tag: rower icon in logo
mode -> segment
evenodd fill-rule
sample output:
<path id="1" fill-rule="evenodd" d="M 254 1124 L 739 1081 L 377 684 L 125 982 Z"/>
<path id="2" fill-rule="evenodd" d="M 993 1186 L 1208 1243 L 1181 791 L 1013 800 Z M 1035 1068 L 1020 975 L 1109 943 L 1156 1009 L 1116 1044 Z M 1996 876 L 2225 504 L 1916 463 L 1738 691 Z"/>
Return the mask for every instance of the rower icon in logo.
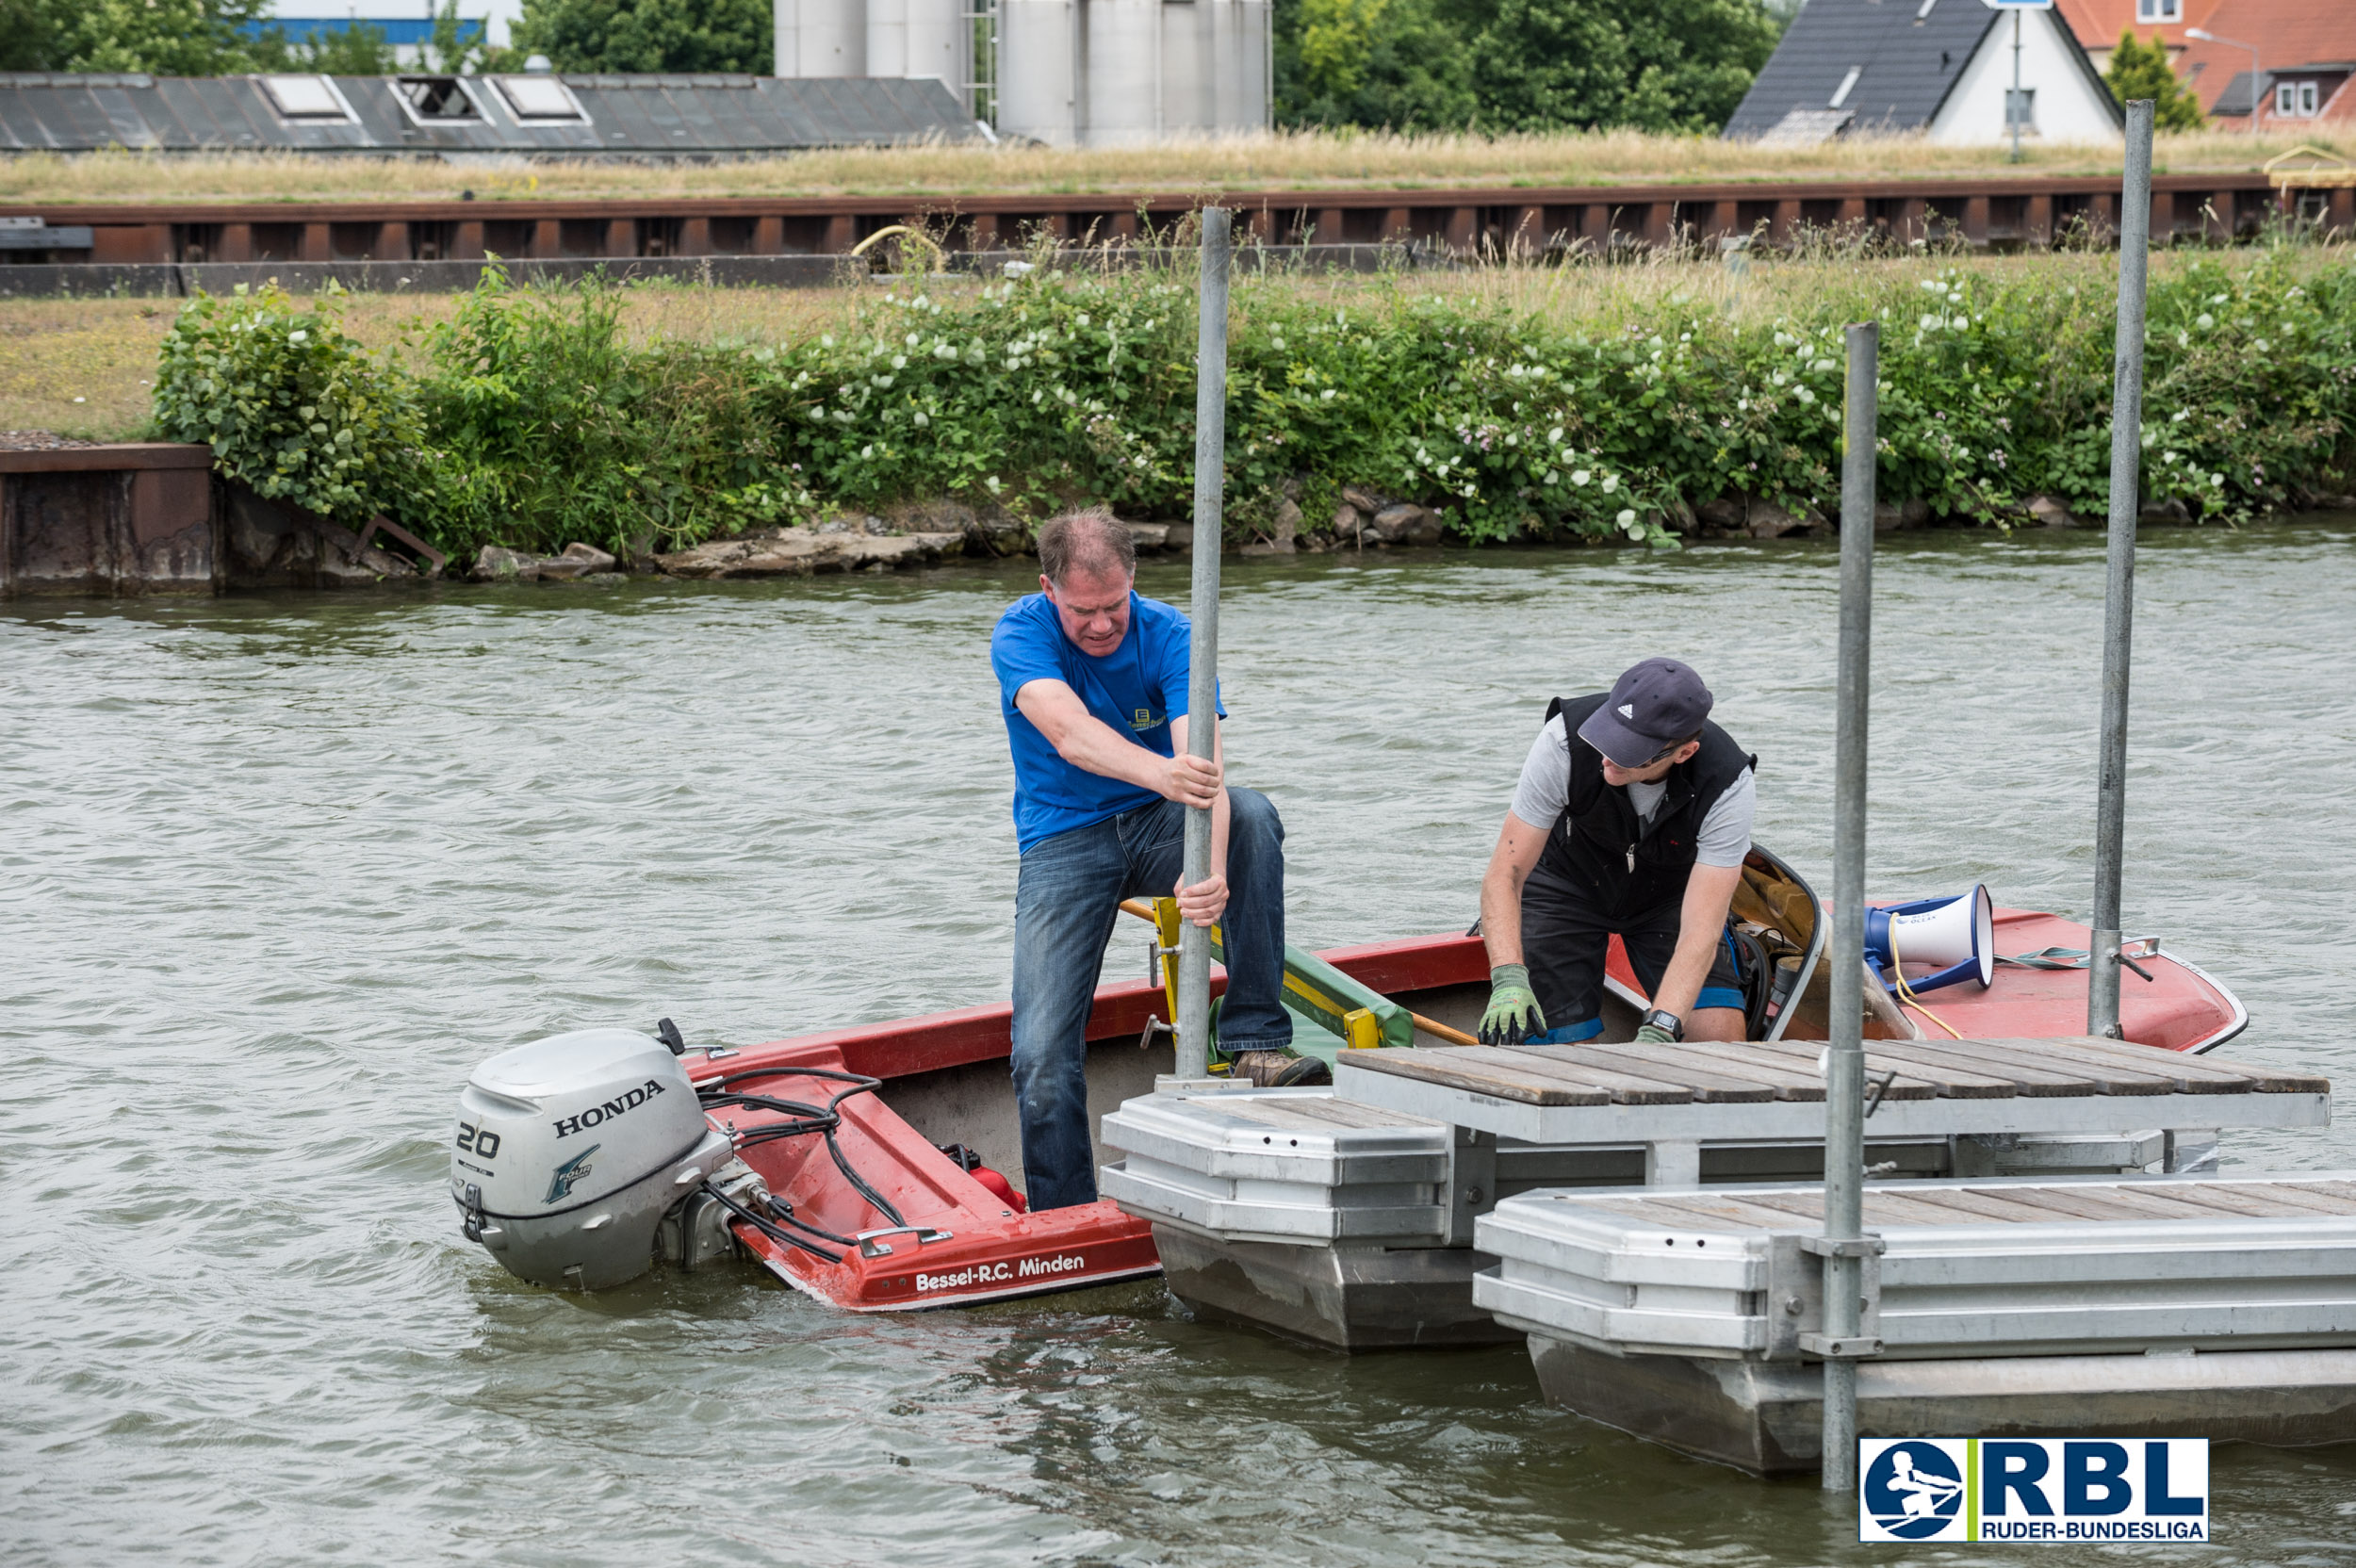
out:
<path id="1" fill-rule="evenodd" d="M 590 1159 L 602 1145 L 593 1145 L 562 1164 L 554 1170 L 549 1190 L 544 1202 L 552 1204 L 570 1195 L 575 1185 L 591 1173 Z"/>
<path id="2" fill-rule="evenodd" d="M 1864 1478 L 1864 1501 L 1877 1527 L 1901 1539 L 1922 1539 L 1938 1535 L 1955 1520 L 1963 1499 L 1964 1483 L 1954 1459 L 1939 1446 L 1925 1442 L 1893 1444 L 1874 1459 Z"/>

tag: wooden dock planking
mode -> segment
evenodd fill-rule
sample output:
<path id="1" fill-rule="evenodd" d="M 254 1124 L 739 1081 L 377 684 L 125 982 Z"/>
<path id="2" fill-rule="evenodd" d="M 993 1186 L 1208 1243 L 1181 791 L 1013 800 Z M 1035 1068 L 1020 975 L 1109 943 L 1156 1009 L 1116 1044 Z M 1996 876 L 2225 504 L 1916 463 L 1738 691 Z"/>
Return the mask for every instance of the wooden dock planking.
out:
<path id="1" fill-rule="evenodd" d="M 2250 1093 L 2329 1093 L 2328 1078 L 2236 1060 L 2228 1060 L 2094 1037 L 2070 1037 L 2037 1043 L 2099 1055 L 2137 1069 L 2180 1079 L 2189 1092 L 2230 1093 L 2232 1081 L 2247 1082 Z"/>
<path id="2" fill-rule="evenodd" d="M 1773 1086 L 1777 1100 L 1792 1102 L 1823 1102 L 1824 1085 L 1811 1058 L 1804 1061 L 1764 1052 L 1752 1042 L 1681 1042 L 1677 1049 L 1718 1070 Z M 1935 1091 L 1928 1084 L 1909 1083 L 1904 1094 L 1893 1085 L 1888 1099 L 1925 1099 L 1934 1097 Z"/>
<path id="3" fill-rule="evenodd" d="M 1513 1054 L 1497 1047 L 1458 1047 L 1441 1051 L 1412 1048 L 1383 1048 L 1345 1053 L 1341 1059 L 1354 1066 L 1407 1079 L 1425 1082 L 1467 1092 L 1540 1106 L 1598 1106 L 1612 1103 L 1614 1097 L 1607 1088 L 1582 1082 L 1574 1084 L 1553 1075 L 1532 1075 L 1524 1062 L 1497 1061 Z"/>
<path id="4" fill-rule="evenodd" d="M 1268 1126 L 1329 1133 L 1343 1130 L 1412 1125 L 1404 1114 L 1321 1096 L 1305 1096 L 1284 1099 L 1267 1099 L 1236 1095 L 1231 1101 L 1221 1096 L 1207 1097 L 1210 1107 L 1228 1116 Z"/>
<path id="5" fill-rule="evenodd" d="M 2094 1059 L 2168 1079 L 2178 1092 L 2218 1093 L 2251 1092 L 2257 1086 L 2257 1076 L 2234 1064 L 2165 1049 L 2089 1037 L 2072 1037 L 2030 1042 L 2041 1048 L 2066 1048 L 2074 1057 Z"/>
<path id="6" fill-rule="evenodd" d="M 1993 1055 L 1976 1048 L 1981 1042 L 1966 1040 L 1888 1042 L 1880 1052 L 1895 1061 L 1911 1063 L 1916 1073 L 1937 1077 L 1955 1072 L 2012 1083 L 2016 1093 L 2028 1097 L 2065 1097 L 2092 1096 L 2098 1092 L 2093 1077 L 2070 1070 L 2066 1066 L 2044 1067 Z"/>
<path id="7" fill-rule="evenodd" d="M 1782 1230 L 1795 1228 L 1788 1211 L 1748 1200 L 1746 1197 L 1713 1193 L 1707 1190 L 1685 1190 L 1675 1193 L 1599 1205 L 1666 1229 L 1706 1229 L 1713 1226 Z"/>
<path id="8" fill-rule="evenodd" d="M 2072 1077 L 2083 1077 L 2093 1084 L 2096 1092 L 2114 1095 L 2155 1095 L 2175 1092 L 2173 1078 L 2137 1066 L 2128 1066 L 2091 1053 L 2068 1053 L 2057 1069 L 2055 1053 L 2050 1048 L 2053 1042 L 2023 1038 L 1975 1038 L 1969 1041 L 1974 1054 L 1993 1063 L 2006 1063 L 2041 1070 L 2063 1070 Z M 1968 1042 L 1944 1042 L 1954 1046 Z"/>
<path id="9" fill-rule="evenodd" d="M 1883 1098 L 1903 1101 L 1946 1098 L 2011 1098 L 2017 1091 L 2009 1080 L 1988 1079 L 1982 1083 L 1964 1082 L 1959 1091 L 1951 1092 L 1951 1086 L 1917 1071 L 1906 1071 L 1901 1063 L 1883 1057 L 1876 1061 L 1875 1047 L 1891 1042 L 1865 1041 L 1869 1073 L 1877 1083 L 1897 1069 Z M 1818 1065 L 1824 1046 L 1779 1040 L 1775 1042 L 1710 1042 L 1706 1049 L 1715 1052 L 1732 1050 L 1757 1053 L 1760 1056 L 1789 1063 L 1808 1075 L 1818 1086 L 1817 1101 L 1823 1097 Z"/>
<path id="10" fill-rule="evenodd" d="M 1701 1059 L 1678 1047 L 1670 1047 L 1659 1056 L 1648 1053 L 1645 1047 L 1565 1044 L 1519 1047 L 1519 1054 L 1555 1062 L 1586 1076 L 1593 1072 L 1621 1074 L 1691 1090 L 1691 1098 L 1701 1102 L 1760 1102 L 1780 1098 L 1774 1084 L 1755 1075 L 1727 1072 L 1717 1062 Z"/>
<path id="11" fill-rule="evenodd" d="M 2235 1218 L 2287 1218 L 2356 1215 L 2356 1184 L 2218 1181 L 2195 1182 L 2155 1180 L 2092 1183 L 2006 1184 L 2000 1186 L 1873 1185 L 1864 1192 L 1866 1224 L 1871 1228 L 2102 1222 L 2229 1222 Z M 1664 1230 L 1758 1229 L 1775 1231 L 1818 1229 L 1823 1223 L 1822 1192 L 1810 1186 L 1771 1190 L 1709 1189 L 1616 1195 L 1581 1193 L 1579 1200 Z"/>
<path id="12" fill-rule="evenodd" d="M 2336 1213 L 2356 1213 L 2356 1184 L 2345 1182 L 2320 1181 L 2316 1182 L 2288 1182 L 2280 1184 L 2284 1190 L 2295 1191 L 2303 1197 L 2336 1202 L 2343 1206 L 2327 1211 Z"/>
<path id="13" fill-rule="evenodd" d="M 1695 1094 L 1691 1086 L 1597 1068 L 1581 1067 L 1513 1047 L 1456 1047 L 1442 1052 L 1409 1048 L 1388 1048 L 1350 1054 L 1350 1062 L 1404 1076 L 1540 1104 L 1562 1105 L 1692 1103 Z M 1575 1096 L 1567 1099 L 1530 1099 L 1530 1093 L 1561 1093 Z M 1459 1077 L 1480 1077 L 1485 1084 L 1460 1083 Z"/>

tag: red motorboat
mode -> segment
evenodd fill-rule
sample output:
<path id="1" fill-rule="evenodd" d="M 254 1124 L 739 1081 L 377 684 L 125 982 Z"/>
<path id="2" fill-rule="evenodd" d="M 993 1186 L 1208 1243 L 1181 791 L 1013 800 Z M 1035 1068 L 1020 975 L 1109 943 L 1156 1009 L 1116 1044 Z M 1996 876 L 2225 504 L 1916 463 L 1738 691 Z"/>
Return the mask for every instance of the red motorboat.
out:
<path id="1" fill-rule="evenodd" d="M 1011 1004 L 1004 1004 L 687 1055 L 688 1075 L 707 1096 L 710 1120 L 736 1139 L 738 1156 L 765 1182 L 774 1216 L 729 1220 L 741 1242 L 790 1284 L 845 1311 L 884 1312 L 962 1305 L 1108 1283 L 1159 1271 L 1150 1225 L 1104 1201 L 1032 1216 L 1022 1205 L 1018 1126 L 1008 1078 Z M 1487 1003 L 1488 959 L 1478 935 L 1448 933 L 1288 956 L 1286 998 L 1301 1050 L 1329 1056 L 1356 1045 L 1462 1045 Z M 1869 1037 L 2058 1037 L 2085 1033 L 2086 928 L 2049 914 L 1994 910 L 1996 953 L 2033 960 L 1996 965 L 1990 986 L 1955 985 L 1907 998 L 1862 976 Z M 1794 981 L 1787 997 L 1760 997 L 1756 1037 L 1823 1038 L 1829 982 L 1820 972 L 1822 907 L 1798 875 L 1766 851 L 1754 850 L 1737 922 Z M 2129 945 L 2138 970 L 2123 979 L 2125 1037 L 2164 1050 L 2202 1052 L 2233 1037 L 2248 1021 L 2237 1000 L 2207 974 L 2148 939 Z M 1167 973 L 1100 988 L 1088 1027 L 1089 1103 L 1096 1118 L 1144 1093 L 1174 1067 L 1167 1035 L 1148 1025 L 1170 1013 Z M 1616 939 L 1611 951 L 1605 1039 L 1628 1037 L 1647 1002 Z M 831 1105 L 831 1137 L 793 1125 Z M 776 1100 L 796 1109 L 714 1101 L 746 1095 Z"/>

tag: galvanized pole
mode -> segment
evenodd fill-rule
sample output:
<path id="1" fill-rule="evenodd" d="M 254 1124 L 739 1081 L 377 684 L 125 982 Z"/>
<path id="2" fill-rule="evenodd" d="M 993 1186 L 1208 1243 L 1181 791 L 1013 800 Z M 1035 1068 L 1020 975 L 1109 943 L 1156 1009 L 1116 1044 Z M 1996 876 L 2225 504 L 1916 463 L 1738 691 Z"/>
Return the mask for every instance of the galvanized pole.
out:
<path id="1" fill-rule="evenodd" d="M 1833 923 L 1828 947 L 1830 983 L 1829 1038 L 1826 1060 L 1825 1230 L 1823 1388 L 1822 1485 L 1827 1493 L 1856 1490 L 1856 1363 L 1844 1350 L 1860 1333 L 1863 1142 L 1862 999 L 1871 608 L 1877 434 L 1877 326 L 1869 322 L 1848 326 L 1845 423 L 1841 495 Z"/>
<path id="2" fill-rule="evenodd" d="M 1217 666 L 1231 241 L 1231 212 L 1207 206 L 1202 210 L 1196 466 L 1192 543 L 1191 643 L 1188 696 L 1187 752 L 1206 760 L 1214 755 L 1217 731 Z M 1208 1070 L 1210 931 L 1188 923 L 1181 929 L 1175 1074 L 1182 1079 L 1204 1077 Z M 1190 807 L 1186 818 L 1182 877 L 1189 887 L 1207 878 L 1211 869 L 1212 811 Z"/>
<path id="3" fill-rule="evenodd" d="M 2022 160 L 2021 139 L 2022 106 L 2021 99 L 2022 79 L 2021 61 L 2022 46 L 2021 11 L 2015 8 L 2012 43 L 2013 62 L 2013 85 L 2006 116 L 2011 122 L 2011 162 L 2018 163 Z"/>
<path id="4" fill-rule="evenodd" d="M 2125 778 L 2135 565 L 2138 512 L 2151 163 L 2154 103 L 2139 99 L 2126 106 L 2126 166 L 2120 211 L 2119 259 L 2098 787 L 2094 896 L 2086 1027 L 2089 1035 L 2120 1038 L 2120 946 Z"/>

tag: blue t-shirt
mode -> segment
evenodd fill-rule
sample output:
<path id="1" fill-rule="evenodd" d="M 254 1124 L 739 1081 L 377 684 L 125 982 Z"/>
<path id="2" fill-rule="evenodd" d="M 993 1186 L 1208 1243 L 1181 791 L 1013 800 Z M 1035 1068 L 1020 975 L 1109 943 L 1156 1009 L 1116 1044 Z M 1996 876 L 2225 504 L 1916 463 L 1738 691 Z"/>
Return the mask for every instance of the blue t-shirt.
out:
<path id="1" fill-rule="evenodd" d="M 1187 712 L 1191 628 L 1186 616 L 1171 606 L 1131 593 L 1129 630 L 1116 651 L 1100 659 L 1084 653 L 1062 631 L 1056 608 L 1042 593 L 1025 596 L 1003 613 L 993 632 L 990 650 L 1016 773 L 1013 815 L 1022 852 L 1044 839 L 1125 812 L 1162 798 L 1152 791 L 1068 763 L 1014 703 L 1021 687 L 1037 679 L 1059 679 L 1079 694 L 1091 715 L 1165 759 L 1174 754 L 1170 721 Z"/>

